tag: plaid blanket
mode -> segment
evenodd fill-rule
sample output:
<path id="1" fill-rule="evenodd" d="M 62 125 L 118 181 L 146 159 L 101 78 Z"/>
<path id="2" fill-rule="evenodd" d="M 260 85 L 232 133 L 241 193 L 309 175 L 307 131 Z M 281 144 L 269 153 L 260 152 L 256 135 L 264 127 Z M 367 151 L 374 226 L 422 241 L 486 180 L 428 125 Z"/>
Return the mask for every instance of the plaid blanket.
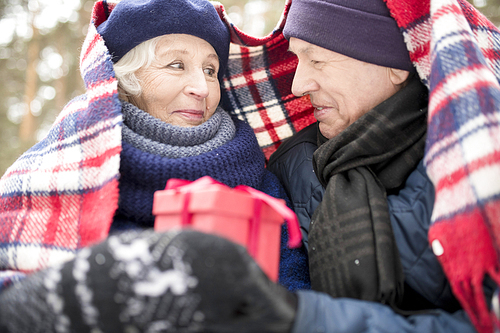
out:
<path id="1" fill-rule="evenodd" d="M 0 180 L 0 270 L 0 289 L 10 281 L 21 278 L 23 274 L 73 258 L 76 250 L 102 240 L 107 236 L 118 202 L 118 185 L 121 145 L 122 114 L 111 60 L 103 40 L 95 29 L 105 15 L 103 4 L 99 2 L 94 6 L 92 22 L 81 50 L 80 67 L 87 93 L 70 101 L 58 116 L 47 137 L 27 151 L 9 168 Z"/>
<path id="2" fill-rule="evenodd" d="M 482 281 L 486 272 L 499 284 L 500 214 L 500 141 L 499 32 L 489 21 L 464 0 L 386 0 L 393 16 L 401 28 L 412 59 L 422 80 L 430 89 L 428 135 L 425 161 L 428 172 L 436 188 L 436 199 L 429 239 L 452 285 L 453 290 L 480 332 L 492 332 L 493 324 L 482 294 Z M 96 28 L 114 6 L 99 0 L 94 6 L 90 27 L 82 49 L 80 67 L 88 93 L 71 101 L 60 114 L 46 138 L 29 150 L 9 168 L 0 182 L 0 285 L 23 274 L 72 258 L 76 250 L 106 238 L 117 203 L 122 120 L 117 93 L 117 86 L 108 52 Z M 315 121 L 308 97 L 294 97 L 290 90 L 297 59 L 288 50 L 288 44 L 281 33 L 292 0 L 287 0 L 283 14 L 274 31 L 266 37 L 255 38 L 244 33 L 232 24 L 222 5 L 214 3 L 221 16 L 231 26 L 232 42 L 229 65 L 225 73 L 223 99 L 225 109 L 230 110 L 251 125 L 266 156 L 270 156 L 283 140 Z"/>
<path id="3" fill-rule="evenodd" d="M 429 240 L 449 279 L 455 294 L 480 332 L 492 332 L 493 324 L 483 294 L 482 282 L 486 273 L 500 284 L 499 260 L 500 240 L 500 89 L 500 35 L 498 29 L 465 0 L 385 0 L 402 31 L 412 60 L 422 80 L 430 90 L 428 133 L 424 163 L 436 190 L 436 195 Z M 225 82 L 227 106 L 251 124 L 267 157 L 274 151 L 281 141 L 314 121 L 311 116 L 312 109 L 307 97 L 296 98 L 291 95 L 290 90 L 296 58 L 287 51 L 288 44 L 281 34 L 291 0 L 287 0 L 281 19 L 273 32 L 264 38 L 252 38 L 233 26 L 229 69 Z M 220 14 L 231 24 L 222 8 Z"/>
<path id="4" fill-rule="evenodd" d="M 395 0 L 387 0 L 388 6 L 402 29 L 412 58 L 422 78 L 429 86 L 430 91 L 428 133 L 424 163 L 436 190 L 436 195 L 429 237 L 429 241 L 452 285 L 452 289 L 478 330 L 482 332 L 492 332 L 493 328 L 483 293 L 482 283 L 485 273 L 500 284 L 499 260 L 500 240 L 500 68 L 500 33 L 496 27 L 464 0 L 416 1 L 405 4 Z"/>

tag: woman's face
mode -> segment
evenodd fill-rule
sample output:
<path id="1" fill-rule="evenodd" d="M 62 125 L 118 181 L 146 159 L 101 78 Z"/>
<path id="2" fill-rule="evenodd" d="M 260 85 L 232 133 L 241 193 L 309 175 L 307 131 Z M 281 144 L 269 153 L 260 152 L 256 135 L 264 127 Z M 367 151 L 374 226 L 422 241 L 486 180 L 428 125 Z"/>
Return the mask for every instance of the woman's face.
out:
<path id="1" fill-rule="evenodd" d="M 209 119 L 217 108 L 220 98 L 220 88 L 218 78 L 219 62 L 218 57 L 213 47 L 203 39 L 191 35 L 179 34 L 171 34 L 162 36 L 156 47 L 156 58 L 149 67 L 143 67 L 134 73 L 141 83 L 142 91 L 140 95 L 130 98 L 131 103 L 164 122 L 174 125 L 188 127 L 200 125 Z"/>

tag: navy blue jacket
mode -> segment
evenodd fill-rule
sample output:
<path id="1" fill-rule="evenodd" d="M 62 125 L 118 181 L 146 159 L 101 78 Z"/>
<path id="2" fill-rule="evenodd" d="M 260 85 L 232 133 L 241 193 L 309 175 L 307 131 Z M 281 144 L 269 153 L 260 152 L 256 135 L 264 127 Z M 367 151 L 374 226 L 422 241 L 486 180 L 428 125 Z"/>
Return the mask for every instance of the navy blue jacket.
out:
<path id="1" fill-rule="evenodd" d="M 298 291 L 299 303 L 294 332 L 300 333 L 313 332 L 475 332 L 474 328 L 454 297 L 441 267 L 428 243 L 427 234 L 430 223 L 434 200 L 434 188 L 426 173 L 422 161 L 409 176 L 403 189 L 396 194 L 387 197 L 391 221 L 405 276 L 405 296 L 403 307 L 413 310 L 424 309 L 420 313 L 405 317 L 396 313 L 389 307 L 378 303 L 359 300 L 342 298 L 334 299 L 326 294 L 313 291 Z M 316 149 L 317 124 L 313 124 L 300 132 L 280 146 L 270 159 L 268 169 L 276 175 L 282 183 L 301 224 L 304 242 L 307 247 L 307 237 L 311 216 L 323 197 L 324 189 L 314 173 L 312 162 L 313 153 Z"/>

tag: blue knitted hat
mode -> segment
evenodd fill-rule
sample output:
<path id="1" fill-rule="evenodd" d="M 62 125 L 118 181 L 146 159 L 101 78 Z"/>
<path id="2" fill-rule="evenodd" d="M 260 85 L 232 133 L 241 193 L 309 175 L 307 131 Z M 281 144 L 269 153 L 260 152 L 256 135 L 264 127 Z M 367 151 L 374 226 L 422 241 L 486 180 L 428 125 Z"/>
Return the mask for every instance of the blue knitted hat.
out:
<path id="1" fill-rule="evenodd" d="M 228 28 L 222 21 L 213 5 L 208 0 L 121 0 L 112 11 L 108 19 L 98 26 L 97 30 L 104 40 L 114 63 L 121 59 L 126 53 L 141 43 L 153 38 L 167 34 L 186 34 L 198 37 L 208 42 L 215 50 L 219 58 L 220 65 L 219 78 L 221 78 L 227 65 L 229 50 L 230 37 Z"/>
<path id="2" fill-rule="evenodd" d="M 294 37 L 344 55 L 366 62 L 382 66 L 412 71 L 414 70 L 403 36 L 396 22 L 391 16 L 384 0 L 293 0 L 288 14 L 283 32 L 285 38 Z"/>

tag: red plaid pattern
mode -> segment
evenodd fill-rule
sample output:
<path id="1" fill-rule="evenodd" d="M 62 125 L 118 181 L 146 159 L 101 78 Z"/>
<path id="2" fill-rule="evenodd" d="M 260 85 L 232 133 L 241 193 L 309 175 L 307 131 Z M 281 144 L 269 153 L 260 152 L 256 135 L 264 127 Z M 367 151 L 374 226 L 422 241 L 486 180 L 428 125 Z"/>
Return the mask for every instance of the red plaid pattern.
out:
<path id="1" fill-rule="evenodd" d="M 231 26 L 232 44 L 230 49 L 229 62 L 223 84 L 225 90 L 223 94 L 224 106 L 226 110 L 230 110 L 241 119 L 247 121 L 254 130 L 259 143 L 268 159 L 277 148 L 283 140 L 315 121 L 313 114 L 313 109 L 308 96 L 296 97 L 291 92 L 291 85 L 297 63 L 296 55 L 288 51 L 288 42 L 281 33 L 284 26 L 286 14 L 290 5 L 287 4 L 283 15 L 275 30 L 269 36 L 262 38 L 254 38 L 244 33 L 232 24 L 221 5 L 216 5 L 222 18 Z"/>
<path id="2" fill-rule="evenodd" d="M 7 281 L 19 278 L 23 272 L 31 272 L 73 258 L 76 250 L 104 239 L 108 233 L 118 201 L 118 184 L 121 144 L 121 106 L 118 98 L 116 81 L 109 56 L 103 40 L 97 33 L 95 26 L 92 22 L 82 48 L 80 68 L 88 93 L 69 102 L 57 118 L 46 138 L 24 153 L 6 172 L 0 180 L 0 276 L 0 289 Z M 103 3 L 99 2 L 94 6 L 93 19 L 104 14 Z"/>

